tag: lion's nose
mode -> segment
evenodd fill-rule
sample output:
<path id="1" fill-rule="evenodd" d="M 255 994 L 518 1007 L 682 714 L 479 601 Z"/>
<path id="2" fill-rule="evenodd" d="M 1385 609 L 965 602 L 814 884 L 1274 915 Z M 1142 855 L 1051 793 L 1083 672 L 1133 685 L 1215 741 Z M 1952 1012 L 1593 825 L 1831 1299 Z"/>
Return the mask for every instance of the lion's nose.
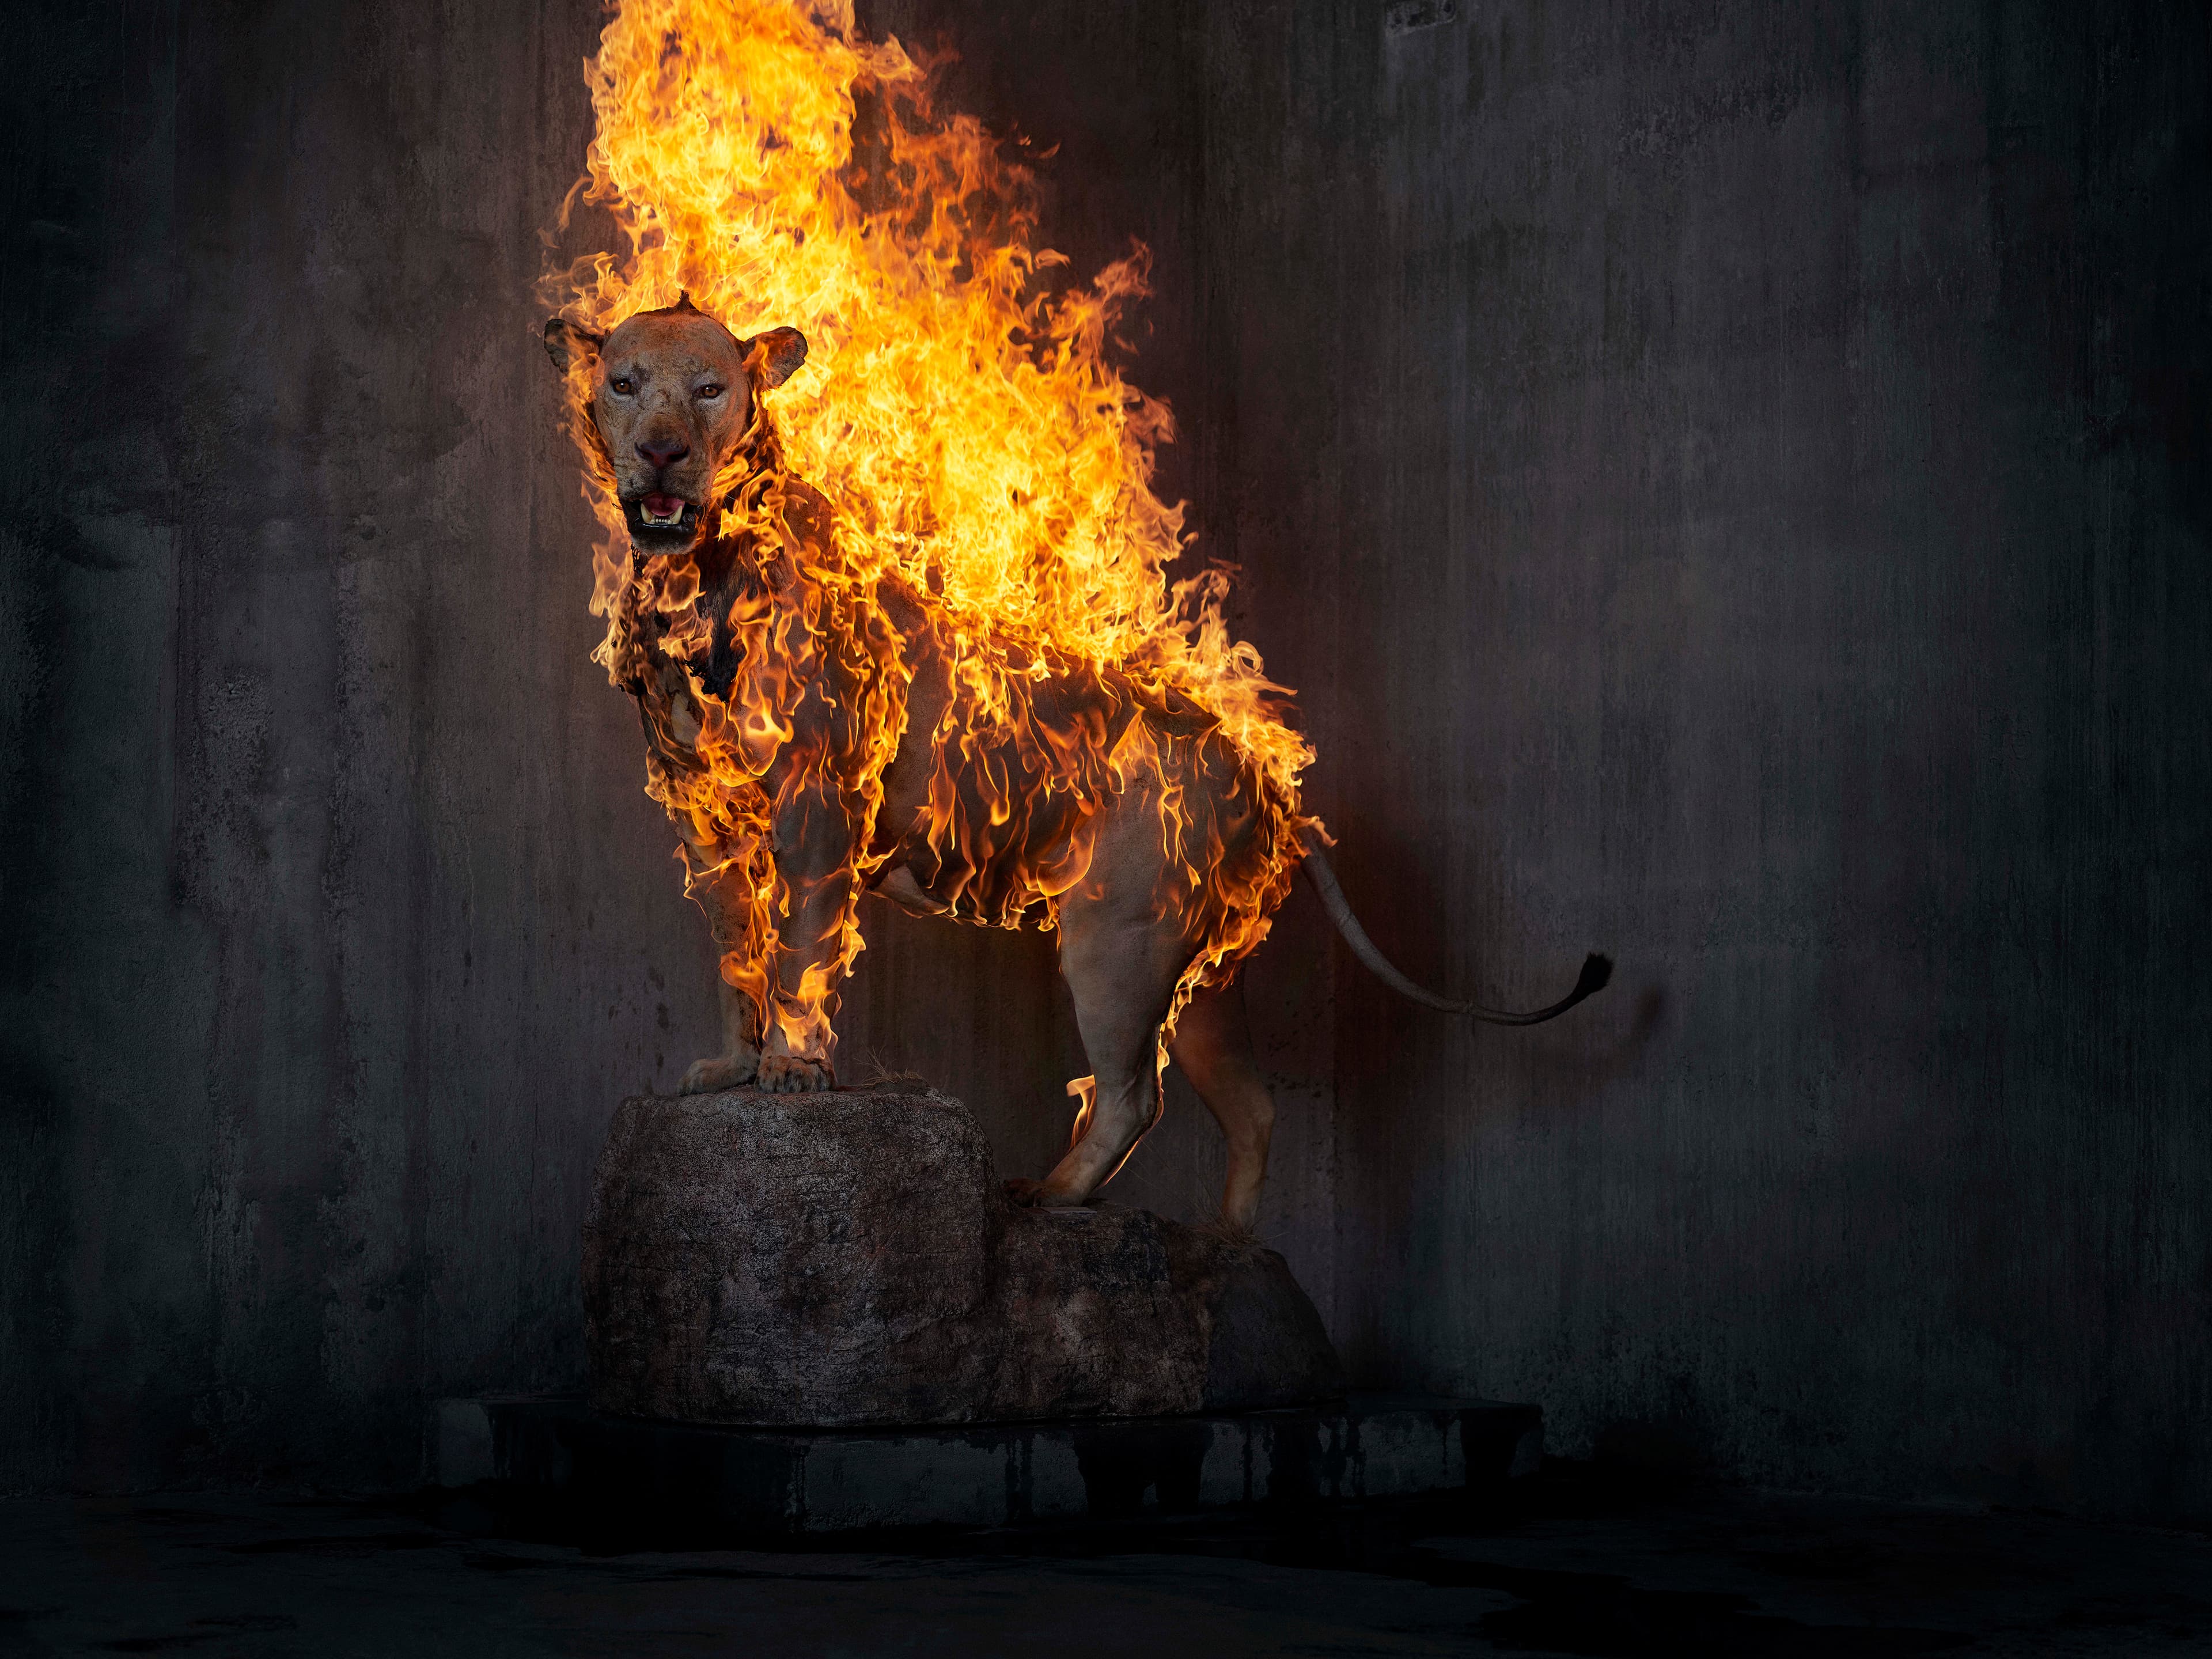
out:
<path id="1" fill-rule="evenodd" d="M 689 445 L 681 437 L 659 440 L 640 440 L 635 446 L 637 452 L 654 469 L 663 469 L 686 457 L 689 453 Z"/>

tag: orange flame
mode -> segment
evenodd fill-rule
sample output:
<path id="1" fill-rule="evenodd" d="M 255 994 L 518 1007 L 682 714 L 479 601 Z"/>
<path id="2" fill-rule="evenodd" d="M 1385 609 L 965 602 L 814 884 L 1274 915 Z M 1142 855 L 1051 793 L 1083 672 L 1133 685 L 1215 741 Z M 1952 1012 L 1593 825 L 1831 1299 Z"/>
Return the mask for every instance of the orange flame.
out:
<path id="1" fill-rule="evenodd" d="M 584 259 L 547 279 L 546 297 L 576 321 L 604 331 L 635 312 L 691 300 L 738 335 L 789 324 L 810 340 L 807 362 L 761 410 L 732 476 L 717 481 L 720 538 L 754 547 L 769 580 L 728 617 L 742 664 L 726 696 L 690 676 L 700 731 L 660 734 L 697 758 L 696 768 L 651 763 L 648 788 L 684 828 L 690 878 L 742 876 L 752 914 L 722 969 L 793 1054 L 829 1057 L 836 984 L 861 948 L 856 900 L 882 859 L 882 776 L 904 736 L 908 673 L 878 586 L 890 578 L 922 599 L 957 691 L 938 730 L 925 836 L 951 913 L 991 925 L 1054 924 L 1056 900 L 1085 873 L 1089 809 L 1140 775 L 1158 787 L 1175 906 L 1204 919 L 1162 1036 L 1195 988 L 1222 977 L 1262 939 L 1298 857 L 1298 776 L 1311 753 L 1282 717 L 1288 696 L 1224 623 L 1224 571 L 1170 583 L 1166 570 L 1183 549 L 1182 511 L 1153 493 L 1154 449 L 1174 434 L 1169 408 L 1133 387 L 1107 358 L 1109 327 L 1146 289 L 1146 250 L 1056 294 L 1038 279 L 1064 258 L 1036 246 L 1033 179 L 968 116 L 936 111 L 924 72 L 895 40 L 863 40 L 847 0 L 624 0 L 587 69 L 598 125 L 578 194 L 611 213 L 627 248 Z M 656 656 L 688 663 L 709 647 L 692 557 L 635 558 L 592 428 L 587 374 L 571 374 L 569 421 L 586 458 L 586 491 L 603 526 L 592 609 L 610 624 L 596 658 L 633 688 Z M 1224 862 L 1211 808 L 1168 787 L 1161 748 L 1213 732 L 1231 744 L 1261 821 L 1257 856 Z M 853 855 L 828 876 L 779 869 L 770 825 L 796 800 L 842 816 Z M 1060 714 L 1048 688 L 1073 678 L 1161 717 L 1109 722 Z M 838 688 L 837 732 L 794 757 L 795 711 L 811 683 Z M 787 923 L 820 913 L 820 935 L 794 963 Z M 827 530 L 801 509 L 802 478 L 829 500 Z"/>

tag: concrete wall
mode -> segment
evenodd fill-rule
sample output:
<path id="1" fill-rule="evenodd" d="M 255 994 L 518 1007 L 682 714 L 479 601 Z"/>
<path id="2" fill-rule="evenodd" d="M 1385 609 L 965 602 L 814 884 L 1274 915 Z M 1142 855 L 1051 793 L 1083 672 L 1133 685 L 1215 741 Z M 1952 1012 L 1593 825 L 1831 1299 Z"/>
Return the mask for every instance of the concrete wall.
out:
<path id="1" fill-rule="evenodd" d="M 529 338 L 537 227 L 586 136 L 574 70 L 589 33 L 580 5 L 562 33 L 509 7 L 109 9 L 88 29 L 54 8 L 8 171 L 9 431 L 5 454 L 7 1104 L 0 1126 L 0 1369 L 14 1406 L 0 1428 L 0 1484 L 112 1486 L 203 1476 L 379 1480 L 406 1472 L 426 1389 L 559 1383 L 577 1371 L 574 1232 L 599 1131 L 619 1094 L 668 1077 L 712 1005 L 684 964 L 696 948 L 638 775 L 634 720 L 592 669 L 574 554 L 579 503 Z"/>
<path id="2" fill-rule="evenodd" d="M 1555 1449 L 1709 1458 L 1745 1479 L 1844 1489 L 1945 1490 L 2161 1512 L 2212 1510 L 2212 1186 L 2206 807 L 2212 772 L 2208 364 L 2212 234 L 2204 14 L 2185 6 L 1459 3 L 1208 8 L 1204 189 L 1206 398 L 1188 412 L 1207 449 L 1201 520 L 1255 575 L 1255 637 L 1308 693 L 1345 884 L 1371 927 L 1421 977 L 1525 1006 L 1565 982 L 1587 945 L 1618 954 L 1618 988 L 1585 1013 L 1534 1033 L 1459 1030 L 1339 974 L 1336 1330 L 1365 1376 L 1544 1402 Z"/>
<path id="3" fill-rule="evenodd" d="M 1373 929 L 1417 975 L 1510 1002 L 1545 998 L 1594 945 L 1622 963 L 1603 1002 L 1538 1033 L 1467 1032 L 1393 1002 L 1333 954 L 1302 897 L 1252 982 L 1285 1123 L 1267 1217 L 1366 1378 L 1541 1401 L 1559 1449 L 1673 1449 L 1751 1478 L 1863 1489 L 1973 1489 L 2139 1512 L 2212 1512 L 2212 1468 L 2187 1433 L 2212 1405 L 2206 970 L 2187 933 L 2207 909 L 2206 31 L 2183 7 L 1106 5 L 1003 9 L 897 0 L 880 22 L 961 42 L 969 101 L 1062 149 L 1053 220 L 1082 264 L 1150 240 L 1160 289 L 1139 375 L 1175 401 L 1188 435 L 1169 464 L 1209 549 L 1246 566 L 1242 623 L 1305 699 L 1345 882 Z M 574 1237 L 589 1163 L 618 1096 L 671 1080 L 712 1035 L 706 952 L 640 779 L 635 718 L 587 660 L 584 512 L 534 334 L 538 232 L 580 157 L 595 3 L 46 9 L 8 119 L 0 430 L 0 1489 L 224 1478 L 406 1480 L 425 1397 L 575 1381 Z M 1011 1170 L 1050 1158 L 1079 1057 L 1044 942 L 882 917 L 848 1006 L 847 1056 L 924 1070 L 975 1103 Z M 1190 1213 L 1218 1176 L 1211 1129 L 1182 1095 L 1115 1195 Z"/>

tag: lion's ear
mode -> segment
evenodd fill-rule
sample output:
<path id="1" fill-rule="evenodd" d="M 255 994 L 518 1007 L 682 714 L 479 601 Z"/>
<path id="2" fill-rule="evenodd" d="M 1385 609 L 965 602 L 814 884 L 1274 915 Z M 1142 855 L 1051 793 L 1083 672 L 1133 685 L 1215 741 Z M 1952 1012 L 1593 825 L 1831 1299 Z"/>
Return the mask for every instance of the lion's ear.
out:
<path id="1" fill-rule="evenodd" d="M 750 364 L 757 351 L 765 385 L 771 387 L 781 385 L 805 362 L 809 346 L 805 336 L 794 327 L 777 327 L 739 343 Z"/>
<path id="2" fill-rule="evenodd" d="M 595 358 L 606 337 L 589 331 L 563 317 L 556 316 L 548 320 L 544 328 L 544 346 L 556 370 L 565 375 L 574 362 Z"/>

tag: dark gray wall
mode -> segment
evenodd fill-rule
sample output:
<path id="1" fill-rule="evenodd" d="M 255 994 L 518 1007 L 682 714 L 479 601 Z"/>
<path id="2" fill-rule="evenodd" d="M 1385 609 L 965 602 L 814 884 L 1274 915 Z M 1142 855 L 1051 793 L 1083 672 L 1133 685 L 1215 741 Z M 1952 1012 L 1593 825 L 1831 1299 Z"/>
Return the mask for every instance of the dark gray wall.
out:
<path id="1" fill-rule="evenodd" d="M 2207 363 L 2212 295 L 2206 13 L 2189 5 L 1582 4 L 1460 0 L 1454 22 L 1394 33 L 1379 4 L 1207 9 L 1205 191 L 1204 522 L 1255 574 L 1255 636 L 1306 688 L 1346 888 L 1370 925 L 1422 976 L 1525 1005 L 1564 981 L 1586 945 L 1617 952 L 1618 988 L 1572 1020 L 1529 1034 L 1455 1030 L 1338 976 L 1336 1330 L 1365 1376 L 1544 1402 L 1556 1448 L 1709 1457 L 1743 1478 L 1815 1487 L 1953 1491 L 2161 1512 L 2212 1510 L 2212 1051 L 2208 1051 L 2206 804 L 2212 769 Z"/>
<path id="2" fill-rule="evenodd" d="M 406 1472 L 427 1389 L 559 1383 L 577 1369 L 574 1237 L 586 1175 L 613 1096 L 667 1076 L 709 1000 L 679 968 L 690 932 L 638 778 L 633 722 L 586 659 L 595 631 L 577 603 L 575 489 L 527 343 L 538 223 L 571 173 L 589 119 L 574 91 L 588 18 L 552 33 L 515 5 L 469 9 L 56 8 L 27 65 L 9 176 L 5 516 L 7 1103 L 0 1124 L 0 1370 L 14 1407 L 0 1422 L 0 1483 L 110 1486 L 204 1475 L 376 1480 Z"/>
<path id="3" fill-rule="evenodd" d="M 871 15 L 963 46 L 962 96 L 1061 149 L 1051 186 L 1055 239 L 1086 268 L 1143 234 L 1159 257 L 1139 378 L 1175 401 L 1188 436 L 1168 463 L 1209 550 L 1245 565 L 1240 621 L 1304 697 L 1346 887 L 1409 969 L 1506 1001 L 1547 996 L 1592 945 L 1620 957 L 1617 989 L 1538 1033 L 1467 1032 L 1390 1001 L 1332 953 L 1303 897 L 1252 974 L 1256 1024 L 1285 1113 L 1265 1229 L 1290 1251 L 1367 1379 L 1540 1400 L 1559 1450 L 1678 1450 L 1754 1479 L 1860 1489 L 1974 1491 L 2149 1513 L 2212 1513 L 2212 1466 L 2188 1436 L 2212 1407 L 2204 895 L 2208 641 L 2206 27 L 2192 8 L 1471 5 L 1436 27 L 1394 33 L 1382 4 L 994 8 L 904 0 Z M 0 432 L 0 1489 L 222 1478 L 406 1480 L 425 1398 L 576 1380 L 575 1231 L 588 1165 L 617 1097 L 672 1079 L 712 1035 L 707 952 L 645 799 L 633 715 L 588 661 L 585 513 L 533 336 L 537 231 L 578 167 L 595 4 L 52 9 L 20 34 L 6 172 Z M 844 1022 L 848 1059 L 921 1068 L 975 1103 L 1011 1170 L 1049 1160 L 1079 1058 L 1044 942 L 875 918 Z M 1181 1091 L 1115 1196 L 1196 1212 L 1219 1170 L 1211 1127 Z"/>

